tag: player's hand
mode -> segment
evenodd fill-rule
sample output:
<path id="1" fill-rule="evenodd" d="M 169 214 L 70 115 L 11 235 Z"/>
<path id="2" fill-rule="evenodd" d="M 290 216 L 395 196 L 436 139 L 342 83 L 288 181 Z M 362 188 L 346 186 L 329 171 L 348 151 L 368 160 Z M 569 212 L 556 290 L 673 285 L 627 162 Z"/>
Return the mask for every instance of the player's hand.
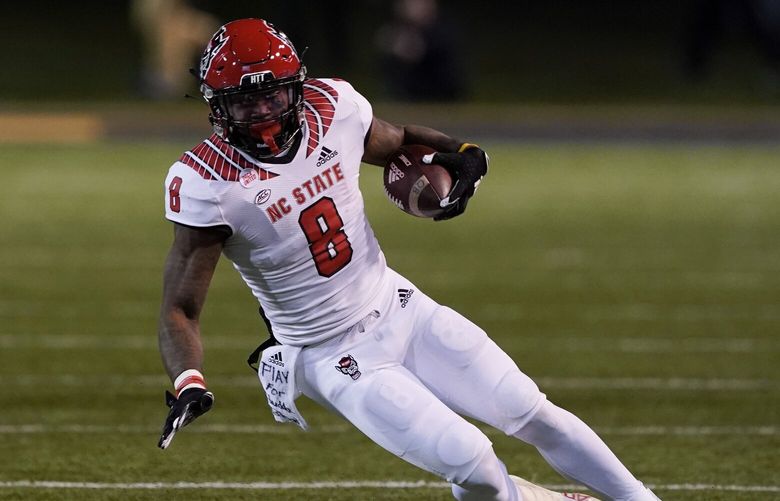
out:
<path id="1" fill-rule="evenodd" d="M 170 409 L 163 428 L 162 434 L 157 445 L 162 449 L 166 449 L 170 444 L 174 437 L 176 432 L 212 408 L 214 400 L 214 395 L 210 392 L 201 388 L 189 388 L 181 393 L 178 399 L 168 391 L 165 392 L 166 404 Z"/>
<path id="2" fill-rule="evenodd" d="M 438 164 L 446 168 L 453 176 L 455 182 L 447 196 L 441 202 L 441 206 L 447 210 L 441 215 L 433 218 L 437 221 L 450 219 L 459 215 L 465 211 L 468 201 L 475 193 L 483 177 L 487 174 L 489 158 L 485 151 L 476 145 L 467 143 L 462 146 L 459 153 L 437 153 L 423 156 L 422 162 L 429 164 Z"/>

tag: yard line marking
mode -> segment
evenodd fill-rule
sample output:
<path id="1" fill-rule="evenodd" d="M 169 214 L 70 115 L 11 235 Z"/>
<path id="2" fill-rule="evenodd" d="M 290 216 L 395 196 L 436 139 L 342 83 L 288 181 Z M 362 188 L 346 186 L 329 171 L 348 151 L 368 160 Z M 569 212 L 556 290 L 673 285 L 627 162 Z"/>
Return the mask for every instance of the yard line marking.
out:
<path id="1" fill-rule="evenodd" d="M 126 482 L 74 482 L 18 480 L 16 481 L 0 481 L 0 488 L 66 489 L 119 490 L 171 490 L 194 489 L 267 490 L 284 490 L 297 489 L 308 490 L 331 489 L 388 488 L 395 489 L 432 489 L 451 488 L 447 482 L 418 480 L 414 481 L 323 481 L 301 482 Z M 780 486 L 772 485 L 726 485 L 697 483 L 698 484 L 646 484 L 652 489 L 660 491 L 721 491 L 744 492 L 780 492 Z M 583 489 L 581 485 L 563 484 L 539 484 L 546 488 L 559 491 Z"/>
<path id="2" fill-rule="evenodd" d="M 709 320 L 748 320 L 753 322 L 776 321 L 780 318 L 780 309 L 776 304 L 766 303 L 753 303 L 749 305 L 729 304 L 694 304 L 658 305 L 646 303 L 624 303 L 614 304 L 592 303 L 577 303 L 578 308 L 569 313 L 572 318 L 595 322 L 623 320 L 645 322 L 663 321 L 668 322 L 699 322 Z M 526 304 L 512 303 L 486 303 L 478 309 L 482 317 L 496 321 L 514 321 L 543 318 L 548 318 L 553 314 Z"/>
<path id="3" fill-rule="evenodd" d="M 79 334 L 33 334 L 27 333 L 21 334 L 1 333 L 0 338 L 0 348 L 70 349 L 95 348 L 112 350 L 141 349 L 158 350 L 158 343 L 156 335 L 152 334 L 148 335 Z M 207 349 L 243 349 L 248 351 L 264 340 L 259 336 L 253 337 L 241 336 L 228 336 L 212 339 L 205 339 L 204 344 Z"/>
<path id="4" fill-rule="evenodd" d="M 20 480 L 22 481 L 6 481 L 0 482 L 0 487 L 11 488 L 28 488 L 61 489 L 65 488 L 82 489 L 160 490 L 165 489 L 245 489 L 254 490 L 321 489 L 368 488 L 390 488 L 409 489 L 450 487 L 444 482 L 421 481 L 324 481 L 302 482 L 144 482 L 122 483 L 87 482 L 35 481 Z"/>
<path id="5" fill-rule="evenodd" d="M 593 427 L 598 434 L 607 435 L 646 436 L 664 435 L 662 436 L 700 436 L 723 435 L 728 436 L 737 435 L 746 436 L 750 435 L 765 436 L 775 436 L 780 434 L 780 427 L 773 426 L 669 426 L 648 425 L 644 426 L 622 427 Z"/>
<path id="6" fill-rule="evenodd" d="M 780 388 L 780 382 L 771 380 L 759 379 L 713 378 L 636 378 L 628 377 L 606 378 L 574 377 L 569 378 L 557 377 L 534 377 L 539 386 L 555 389 L 591 389 L 629 390 L 647 389 L 656 390 L 684 390 L 707 391 L 738 390 L 767 390 Z"/>
<path id="7" fill-rule="evenodd" d="M 603 353 L 612 352 L 657 354 L 680 353 L 763 353 L 780 351 L 780 341 L 773 339 L 749 338 L 703 338 L 699 337 L 677 338 L 642 337 L 590 337 L 573 336 L 535 336 L 523 338 L 523 343 L 530 346 L 535 350 L 574 352 Z"/>
<path id="8" fill-rule="evenodd" d="M 619 321 L 642 322 L 700 323 L 706 321 L 749 321 L 753 323 L 780 321 L 780 308 L 771 304 L 732 305 L 728 304 L 692 304 L 670 307 L 642 304 L 623 304 L 611 305 L 578 303 L 576 310 L 569 311 L 568 316 L 572 319 L 585 323 Z M 66 316 L 72 314 L 74 310 L 87 309 L 86 303 L 67 302 L 46 300 L 0 300 L 0 317 L 9 318 L 21 318 L 39 314 Z M 556 314 L 553 310 L 538 309 L 532 306 L 515 304 L 505 305 L 487 304 L 478 309 L 480 318 L 491 321 L 506 322 L 514 322 L 532 319 L 547 319 Z M 157 317 L 160 302 L 151 300 L 115 301 L 104 305 L 112 313 L 132 318 L 141 317 Z M 225 314 L 230 313 L 228 305 L 222 305 L 221 309 Z M 564 307 L 566 304 L 553 304 L 557 307 Z"/>
<path id="9" fill-rule="evenodd" d="M 644 426 L 610 427 L 593 426 L 594 430 L 601 435 L 635 436 L 780 436 L 780 426 L 679 426 L 647 425 Z M 0 425 L 0 434 L 42 434 L 53 433 L 92 434 L 105 433 L 109 434 L 156 433 L 160 431 L 159 427 L 140 425 L 92 425 L 70 424 L 53 425 L 39 424 L 21 424 L 17 425 Z M 283 435 L 299 433 L 297 427 L 274 425 L 220 424 L 198 424 L 200 425 L 188 428 L 188 433 L 219 434 L 252 434 Z M 312 427 L 311 433 L 339 434 L 355 430 L 352 426 L 345 424 Z M 483 425 L 480 430 L 489 435 L 503 435 L 500 431 Z"/>
<path id="10" fill-rule="evenodd" d="M 542 376 L 534 378 L 540 387 L 549 390 L 639 390 L 694 391 L 776 391 L 780 390 L 780 380 L 723 378 L 692 378 L 672 377 L 668 378 L 604 377 L 565 377 Z M 167 387 L 171 384 L 163 374 L 120 375 L 116 374 L 61 374 L 8 374 L 0 375 L 0 384 L 19 387 L 38 386 L 44 385 L 50 387 L 57 385 L 65 386 L 126 388 L 130 385 Z M 212 386 L 229 386 L 241 388 L 259 387 L 258 379 L 247 371 L 247 376 L 229 376 L 209 375 L 209 381 Z"/>
<path id="11" fill-rule="evenodd" d="M 67 425 L 23 424 L 19 425 L 0 425 L 0 434 L 35 434 L 56 433 L 61 434 L 68 433 L 79 434 L 83 433 L 88 434 L 106 433 L 117 434 L 142 433 L 159 433 L 162 429 L 157 426 L 131 425 L 87 425 L 73 424 Z M 268 425 L 258 425 L 198 424 L 200 425 L 186 428 L 188 433 L 206 433 L 255 434 L 283 435 L 301 432 L 297 428 L 290 426 Z M 311 431 L 315 433 L 344 433 L 354 428 L 348 425 L 326 425 L 312 428 Z"/>
<path id="12" fill-rule="evenodd" d="M 746 353 L 757 353 L 780 352 L 780 340 L 763 338 L 730 338 L 708 337 L 669 338 L 655 337 L 626 337 L 542 335 L 527 335 L 523 337 L 524 345 L 535 350 L 578 353 L 582 352 L 591 353 L 619 352 L 624 353 Z M 111 350 L 134 349 L 158 350 L 156 335 L 132 334 L 123 335 L 99 333 L 92 334 L 52 333 L 0 333 L 0 348 L 72 349 L 91 348 Z M 203 339 L 207 349 L 249 349 L 262 341 L 261 336 L 248 336 L 244 334 L 228 335 Z"/>
<path id="13" fill-rule="evenodd" d="M 646 484 L 650 489 L 678 491 L 725 491 L 748 492 L 780 492 L 780 486 L 768 485 L 761 486 L 739 485 L 700 484 Z"/>

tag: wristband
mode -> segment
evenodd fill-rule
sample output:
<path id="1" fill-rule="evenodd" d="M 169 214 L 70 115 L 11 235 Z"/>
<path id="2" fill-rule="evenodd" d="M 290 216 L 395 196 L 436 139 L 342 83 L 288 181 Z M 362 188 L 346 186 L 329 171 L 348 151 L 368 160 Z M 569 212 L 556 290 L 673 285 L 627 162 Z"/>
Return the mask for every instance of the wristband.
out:
<path id="1" fill-rule="evenodd" d="M 174 382 L 174 386 L 177 399 L 183 391 L 192 388 L 206 389 L 205 379 L 199 371 L 194 369 L 189 369 L 181 373 Z"/>
<path id="2" fill-rule="evenodd" d="M 458 153 L 462 153 L 467 150 L 473 148 L 480 148 L 477 144 L 469 143 L 463 143 L 458 150 Z"/>

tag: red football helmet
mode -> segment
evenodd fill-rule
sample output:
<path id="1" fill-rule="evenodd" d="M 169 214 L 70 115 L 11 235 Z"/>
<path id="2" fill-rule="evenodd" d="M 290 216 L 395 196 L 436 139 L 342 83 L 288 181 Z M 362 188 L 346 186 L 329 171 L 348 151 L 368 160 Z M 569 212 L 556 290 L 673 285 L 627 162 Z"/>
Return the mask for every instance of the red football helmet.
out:
<path id="1" fill-rule="evenodd" d="M 225 24 L 215 33 L 201 57 L 199 74 L 202 95 L 211 107 L 210 121 L 216 134 L 232 144 L 258 157 L 274 156 L 291 146 L 303 124 L 303 86 L 306 70 L 290 40 L 267 21 L 260 19 L 242 19 Z"/>

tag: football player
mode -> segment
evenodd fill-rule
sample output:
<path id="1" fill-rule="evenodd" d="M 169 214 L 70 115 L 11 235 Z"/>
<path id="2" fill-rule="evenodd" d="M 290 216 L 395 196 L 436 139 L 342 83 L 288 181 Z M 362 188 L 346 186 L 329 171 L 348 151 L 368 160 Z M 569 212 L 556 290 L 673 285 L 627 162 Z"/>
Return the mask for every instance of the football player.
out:
<path id="1" fill-rule="evenodd" d="M 377 444 L 403 459 L 450 482 L 456 500 L 519 500 L 592 499 L 587 496 L 552 492 L 508 474 L 485 434 L 461 416 L 472 417 L 536 447 L 556 471 L 611 499 L 639 501 L 657 499 L 618 459 L 591 429 L 572 414 L 554 405 L 482 329 L 451 309 L 436 303 L 406 278 L 389 268 L 365 215 L 358 179 L 361 162 L 380 166 L 403 144 L 423 144 L 439 152 L 431 160 L 446 167 L 455 179 L 442 220 L 460 216 L 488 168 L 488 157 L 480 147 L 419 125 L 395 126 L 373 115 L 370 103 L 345 80 L 310 78 L 290 40 L 270 23 L 260 19 L 241 19 L 222 26 L 208 44 L 200 62 L 200 89 L 209 106 L 214 133 L 175 162 L 165 178 L 165 216 L 174 223 L 174 240 L 165 264 L 159 343 L 164 365 L 176 392 L 166 396 L 170 408 L 158 446 L 166 449 L 177 431 L 211 408 L 214 400 L 201 371 L 203 357 L 198 320 L 215 267 L 222 253 L 230 260 L 258 300 L 273 338 L 262 346 L 259 374 L 275 419 L 307 425 L 293 403 L 300 392 L 349 421 Z"/>

